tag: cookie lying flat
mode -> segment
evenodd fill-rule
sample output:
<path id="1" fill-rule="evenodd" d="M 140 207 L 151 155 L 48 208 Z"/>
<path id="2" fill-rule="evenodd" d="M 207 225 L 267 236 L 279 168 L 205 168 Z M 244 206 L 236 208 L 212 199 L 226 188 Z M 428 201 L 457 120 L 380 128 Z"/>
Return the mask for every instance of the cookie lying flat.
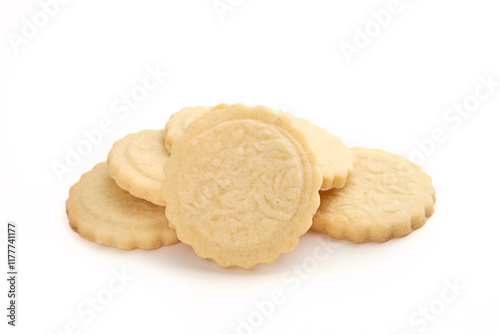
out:
<path id="1" fill-rule="evenodd" d="M 66 208 L 71 228 L 85 239 L 104 245 L 127 250 L 136 248 L 147 249 L 153 249 L 177 243 L 178 241 L 174 230 L 170 228 L 164 214 L 164 208 L 133 196 L 126 191 L 118 187 L 114 181 L 109 175 L 106 163 L 100 163 L 91 170 L 83 175 L 78 183 L 71 187 L 68 199 L 66 203 Z"/>
<path id="2" fill-rule="evenodd" d="M 362 148 L 352 149 L 355 160 L 353 174 L 343 189 L 334 189 L 321 193 L 321 205 L 313 220 L 312 230 L 325 233 L 334 238 L 349 240 L 356 243 L 373 242 L 384 242 L 393 238 L 405 236 L 424 225 L 426 221 L 434 212 L 435 192 L 431 179 L 419 166 L 408 161 L 404 157 L 381 150 Z"/>
<path id="3" fill-rule="evenodd" d="M 136 197 L 147 200 L 157 205 L 166 206 L 161 193 L 161 189 L 163 181 L 163 167 L 166 159 L 169 155 L 165 148 L 164 143 L 163 130 L 145 130 L 137 133 L 128 135 L 115 143 L 108 155 L 109 174 L 115 180 L 119 187 L 128 191 Z"/>
<path id="4" fill-rule="evenodd" d="M 220 108 L 224 108 L 228 106 L 227 104 L 221 104 L 214 107 L 196 106 L 198 107 L 187 107 L 182 109 L 176 113 L 172 114 L 168 122 L 166 123 L 164 136 L 165 142 L 165 146 L 168 153 L 172 152 L 171 151 L 172 142 L 183 134 L 191 122 L 198 119 L 203 117 L 209 112 L 216 109 Z"/>
<path id="5" fill-rule="evenodd" d="M 272 263 L 282 254 L 295 248 L 301 235 L 307 232 L 312 223 L 312 218 L 319 205 L 319 189 L 323 180 L 315 157 L 311 150 L 303 133 L 292 125 L 288 117 L 262 106 L 250 107 L 237 103 L 226 109 L 212 111 L 203 119 L 192 122 L 184 134 L 173 142 L 171 157 L 166 160 L 163 194 L 166 201 L 166 215 L 181 241 L 192 246 L 199 257 L 212 259 L 223 267 L 237 266 L 248 269 L 260 263 Z"/>
<path id="6" fill-rule="evenodd" d="M 299 118 L 284 112 L 291 120 L 293 125 L 299 128 L 306 136 L 313 152 L 316 156 L 323 176 L 323 182 L 320 190 L 327 190 L 333 188 L 339 188 L 343 187 L 353 170 L 353 156 L 350 149 L 337 137 L 324 129 L 306 120 Z M 172 115 L 166 126 L 166 130 L 165 137 L 167 150 L 170 152 L 170 147 L 173 141 L 182 135 L 192 121 L 205 117 L 211 110 L 222 109 L 229 107 L 226 103 L 213 108 L 205 107 L 185 108 L 178 112 Z"/>

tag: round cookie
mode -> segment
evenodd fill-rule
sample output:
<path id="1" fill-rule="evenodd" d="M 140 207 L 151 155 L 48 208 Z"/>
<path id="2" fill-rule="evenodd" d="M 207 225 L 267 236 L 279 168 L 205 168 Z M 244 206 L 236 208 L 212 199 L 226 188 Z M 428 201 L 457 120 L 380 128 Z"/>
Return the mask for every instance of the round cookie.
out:
<path id="1" fill-rule="evenodd" d="M 79 182 L 71 187 L 66 205 L 66 210 L 71 228 L 84 238 L 102 245 L 128 250 L 136 248 L 145 249 L 155 249 L 160 247 L 174 244 L 178 242 L 175 231 L 170 228 L 164 213 L 164 207 L 158 206 L 144 200 L 135 197 L 126 191 L 118 187 L 108 173 L 107 163 L 100 163 L 89 172 L 83 174 Z"/>
<path id="2" fill-rule="evenodd" d="M 323 177 L 323 182 L 320 190 L 327 190 L 333 188 L 340 188 L 344 186 L 353 170 L 353 156 L 351 150 L 336 136 L 321 127 L 314 124 L 306 120 L 294 116 L 288 113 L 283 113 L 291 118 L 292 124 L 304 132 L 308 140 L 310 146 L 317 158 Z M 192 121 L 203 118 L 212 110 L 228 108 L 230 106 L 225 103 L 213 108 L 203 107 L 185 108 L 178 112 L 172 115 L 166 126 L 165 139 L 165 143 L 168 151 L 170 152 L 170 147 L 173 141 L 182 135 Z"/>
<path id="3" fill-rule="evenodd" d="M 237 103 L 226 109 L 212 111 L 203 119 L 192 122 L 184 134 L 173 142 L 171 157 L 166 160 L 163 193 L 166 203 L 166 215 L 181 241 L 192 246 L 199 257 L 212 259 L 222 267 L 237 266 L 248 269 L 260 263 L 272 263 L 283 253 L 293 250 L 296 246 L 300 236 L 307 232 L 312 223 L 312 218 L 319 205 L 319 189 L 323 180 L 315 157 L 311 150 L 303 133 L 292 125 L 288 117 L 263 106 L 250 107 Z"/>
<path id="4" fill-rule="evenodd" d="M 431 179 L 420 167 L 401 156 L 377 149 L 355 148 L 351 150 L 354 155 L 354 172 L 343 189 L 334 189 L 321 193 L 321 205 L 313 220 L 312 230 L 325 233 L 334 238 L 348 240 L 356 243 L 375 242 L 384 242 L 393 238 L 402 237 L 423 226 L 428 218 L 434 213 L 435 191 Z"/>
<path id="5" fill-rule="evenodd" d="M 221 104 L 214 107 L 196 106 L 198 107 L 188 107 L 184 108 L 177 112 L 171 115 L 170 119 L 166 124 L 164 133 L 165 145 L 167 152 L 170 153 L 171 149 L 172 142 L 183 134 L 191 122 L 200 118 L 202 118 L 209 112 L 216 109 L 221 108 L 225 108 L 229 105 L 225 104 Z"/>
<path id="6" fill-rule="evenodd" d="M 169 155 L 164 146 L 163 130 L 145 130 L 140 132 L 128 135 L 114 144 L 108 155 L 109 174 L 115 181 L 119 187 L 128 191 L 136 197 L 147 200 L 157 205 L 166 206 L 161 191 L 163 180 L 163 167 L 166 159 Z"/>

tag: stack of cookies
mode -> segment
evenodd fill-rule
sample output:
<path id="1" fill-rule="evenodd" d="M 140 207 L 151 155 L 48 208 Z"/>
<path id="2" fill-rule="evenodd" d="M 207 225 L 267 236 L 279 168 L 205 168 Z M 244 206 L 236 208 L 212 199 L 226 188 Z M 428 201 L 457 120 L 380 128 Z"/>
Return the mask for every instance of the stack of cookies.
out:
<path id="1" fill-rule="evenodd" d="M 348 149 L 338 137 L 309 121 L 262 106 L 249 107 L 243 104 L 222 104 L 215 107 L 185 108 L 171 116 L 164 130 L 147 130 L 129 135 L 115 143 L 109 154 L 107 163 L 100 163 L 71 188 L 66 205 L 70 226 L 83 237 L 103 245 L 126 249 L 151 249 L 174 244 L 180 241 L 191 246 L 198 256 L 212 260 L 224 267 L 236 266 L 249 269 L 260 263 L 272 263 L 283 253 L 294 250 L 301 236 L 311 229 L 338 239 L 345 239 L 356 243 L 381 242 L 407 235 L 424 224 L 434 211 L 435 191 L 430 178 L 420 167 L 401 156 L 377 149 L 359 148 Z"/>

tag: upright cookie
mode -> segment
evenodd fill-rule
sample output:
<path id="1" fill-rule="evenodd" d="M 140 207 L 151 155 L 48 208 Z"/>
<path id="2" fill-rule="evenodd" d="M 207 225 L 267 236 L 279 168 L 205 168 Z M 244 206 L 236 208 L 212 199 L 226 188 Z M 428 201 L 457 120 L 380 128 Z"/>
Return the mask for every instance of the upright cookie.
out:
<path id="1" fill-rule="evenodd" d="M 427 220 L 434 212 L 435 192 L 431 179 L 418 165 L 410 162 L 401 156 L 377 149 L 357 148 L 352 149 L 354 156 L 354 172 L 343 189 L 334 189 L 321 193 L 321 205 L 313 220 L 312 230 L 324 233 L 336 239 L 345 239 L 356 243 L 373 242 L 384 242 L 393 238 L 402 237 L 423 226 Z"/>
<path id="2" fill-rule="evenodd" d="M 203 119 L 192 122 L 184 134 L 173 142 L 171 156 L 165 164 L 165 180 L 163 192 L 166 203 L 166 215 L 181 241 L 192 246 L 199 257 L 212 259 L 223 267 L 237 266 L 248 269 L 260 263 L 272 263 L 282 254 L 295 248 L 301 235 L 307 232 L 312 223 L 312 218 L 319 205 L 319 190 L 322 180 L 316 158 L 312 152 L 303 133 L 292 125 L 288 117 L 263 106 L 249 107 L 242 104 L 235 104 L 226 109 L 213 111 Z"/>
<path id="3" fill-rule="evenodd" d="M 161 191 L 163 180 L 163 167 L 166 159 L 169 155 L 165 148 L 163 134 L 163 130 L 145 130 L 140 132 L 128 135 L 115 143 L 108 155 L 109 174 L 116 181 L 117 185 L 126 190 L 136 197 L 147 200 L 157 205 L 165 206 Z"/>
<path id="4" fill-rule="evenodd" d="M 71 228 L 85 239 L 104 245 L 127 250 L 136 248 L 147 249 L 153 249 L 177 243 L 178 241 L 174 230 L 170 228 L 164 213 L 164 208 L 133 196 L 126 191 L 118 187 L 114 181 L 109 175 L 106 163 L 100 163 L 91 170 L 83 175 L 78 183 L 71 187 L 68 199 L 66 203 L 66 208 Z"/>
<path id="5" fill-rule="evenodd" d="M 284 113 L 291 119 L 293 125 L 305 133 L 310 146 L 313 152 L 316 156 L 322 173 L 323 179 L 321 190 L 327 190 L 333 188 L 339 188 L 343 187 L 347 180 L 353 169 L 353 156 L 350 149 L 336 136 L 330 133 L 326 130 L 306 120 L 294 116 L 288 113 Z M 192 121 L 205 117 L 211 110 L 222 109 L 229 107 L 226 103 L 213 108 L 205 107 L 185 108 L 178 112 L 172 115 L 166 126 L 166 130 L 165 137 L 167 150 L 170 152 L 170 147 L 173 141 L 182 135 Z"/>
<path id="6" fill-rule="evenodd" d="M 196 106 L 198 107 L 187 107 L 182 109 L 176 113 L 172 114 L 168 122 L 166 123 L 164 136 L 165 142 L 165 146 L 168 153 L 172 152 L 171 151 L 172 142 L 183 134 L 191 122 L 200 118 L 202 118 L 209 112 L 216 109 L 221 108 L 225 108 L 229 105 L 225 104 L 221 104 L 214 107 Z"/>

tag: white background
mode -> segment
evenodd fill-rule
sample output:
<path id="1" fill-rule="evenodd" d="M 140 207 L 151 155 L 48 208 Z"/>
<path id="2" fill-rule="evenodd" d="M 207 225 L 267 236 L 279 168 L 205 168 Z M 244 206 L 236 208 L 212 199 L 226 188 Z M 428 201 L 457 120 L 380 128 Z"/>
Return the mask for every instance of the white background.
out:
<path id="1" fill-rule="evenodd" d="M 491 0 L 458 1 L 400 0 L 400 12 L 348 62 L 340 47 L 342 42 L 353 44 L 357 30 L 374 20 L 369 12 L 387 9 L 389 1 L 231 1 L 233 9 L 219 16 L 211 0 L 186 1 L 73 0 L 63 6 L 36 35 L 26 39 L 17 52 L 9 40 L 15 34 L 21 35 L 23 25 L 42 9 L 36 0 L 0 1 L 0 177 L 1 267 L 6 276 L 6 222 L 18 223 L 18 328 L 6 326 L 7 287 L 5 278 L 0 285 L 1 333 L 65 333 L 108 333 L 238 333 L 287 333 L 500 333 L 500 297 L 498 261 L 500 164 L 498 159 L 500 86 L 463 120 L 444 121 L 448 109 L 474 95 L 482 77 L 500 81 L 499 5 Z M 432 176 L 438 198 L 436 213 L 423 228 L 405 238 L 381 244 L 356 245 L 312 233 L 305 235 L 297 248 L 271 265 L 261 265 L 250 271 L 226 269 L 196 257 L 190 248 L 181 244 L 152 251 L 122 251 L 98 246 L 81 238 L 69 228 L 64 206 L 69 187 L 97 163 L 105 160 L 112 143 L 127 134 L 148 128 L 161 129 L 172 113 L 185 106 L 212 105 L 222 102 L 268 105 L 310 119 L 341 137 L 348 146 L 379 147 L 408 157 L 418 150 L 416 142 L 428 139 L 437 128 L 442 129 L 446 139 L 421 159 L 422 168 Z M 52 168 L 54 162 L 64 163 L 68 148 L 73 149 L 86 138 L 82 133 L 97 128 L 103 119 L 111 119 L 114 127 L 60 182 Z M 170 72 L 161 85 L 125 117 L 113 112 L 112 103 L 142 83 L 149 67 Z M 108 296 L 106 290 L 115 270 L 135 277 L 92 319 L 76 310 L 88 310 L 88 298 Z M 274 290 L 284 292 L 281 303 L 262 316 L 255 304 L 269 299 Z M 322 241 L 336 247 L 331 255 L 318 261 L 314 256 Z M 296 267 L 310 271 L 299 278 L 290 272 Z M 446 290 L 449 283 L 461 285 L 456 295 Z M 431 307 L 430 321 L 418 315 Z M 443 292 L 454 301 L 445 304 L 441 298 Z"/>

